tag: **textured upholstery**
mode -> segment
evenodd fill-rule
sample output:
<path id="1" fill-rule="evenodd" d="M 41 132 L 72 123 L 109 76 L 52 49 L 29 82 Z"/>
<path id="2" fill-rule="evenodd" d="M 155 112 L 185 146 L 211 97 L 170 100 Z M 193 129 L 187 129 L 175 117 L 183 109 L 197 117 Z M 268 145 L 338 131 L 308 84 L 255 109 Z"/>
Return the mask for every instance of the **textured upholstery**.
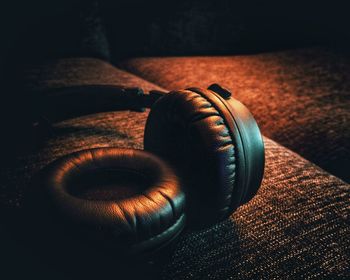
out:
<path id="1" fill-rule="evenodd" d="M 266 159 L 265 179 L 256 197 L 249 203 L 241 207 L 232 215 L 230 219 L 206 230 L 192 232 L 185 235 L 179 243 L 170 263 L 164 271 L 164 279 L 279 279 L 283 278 L 298 279 L 333 279 L 350 277 L 349 226 L 350 206 L 349 208 L 350 186 L 336 178 L 329 175 L 294 153 L 270 140 L 265 139 Z"/>
<path id="2" fill-rule="evenodd" d="M 349 197 L 350 187 L 338 179 L 326 173 L 300 157 L 270 140 L 265 139 L 266 153 L 266 162 L 265 179 L 257 196 L 249 203 L 241 208 L 228 220 L 209 229 L 184 235 L 177 245 L 171 261 L 163 271 L 164 279 L 181 279 L 192 276 L 198 279 L 216 279 L 273 276 L 280 277 L 288 275 L 320 277 L 326 275 L 340 275 L 349 276 L 349 238 L 350 230 L 348 222 L 349 214 Z M 83 148 L 103 146 L 135 147 L 142 148 L 143 127 L 147 113 L 135 113 L 124 112 L 95 115 L 65 122 L 57 125 L 60 132 L 57 137 L 49 141 L 46 147 L 40 153 L 22 159 L 19 166 L 2 170 L 2 192 L 1 202 L 15 208 L 20 208 L 24 192 L 33 173 L 55 158 Z"/>
<path id="3" fill-rule="evenodd" d="M 121 84 L 131 87 L 139 86 L 146 90 L 157 89 L 162 89 L 155 85 L 126 72 L 115 68 L 110 64 L 98 59 L 84 58 L 74 58 L 70 59 L 53 60 L 43 64 L 31 65 L 24 69 L 18 79 L 23 84 L 25 89 L 34 90 L 41 90 L 81 85 L 117 85 Z M 139 119 L 128 117 L 129 112 L 122 116 L 112 114 L 117 126 L 126 116 L 128 120 L 127 126 L 121 127 L 121 130 L 115 130 L 110 127 L 105 127 L 102 123 L 105 114 L 98 114 L 92 121 L 65 125 L 65 122 L 58 125 L 54 132 L 59 140 L 61 134 L 65 135 L 64 145 L 71 151 L 77 151 L 86 148 L 106 146 L 106 137 L 110 142 L 111 138 L 106 136 L 110 133 L 115 134 L 114 145 L 120 147 L 126 147 L 129 143 L 122 140 L 126 137 L 128 129 L 132 129 L 140 133 L 144 128 L 139 125 Z M 50 160 L 49 154 L 55 153 L 57 157 L 65 154 L 63 145 L 60 149 L 49 146 L 50 142 L 43 147 L 44 152 L 36 155 L 36 150 L 27 156 L 35 158 L 29 166 L 24 162 L 27 158 L 20 157 L 4 164 L 3 163 L 2 174 L 11 173 L 15 170 L 22 174 L 26 168 L 34 168 L 33 171 L 37 171 L 46 165 Z M 5 183 L 1 184 L 2 188 L 1 197 L 5 199 L 3 203 L 14 206 L 20 203 L 18 200 L 23 196 L 23 188 L 11 179 Z M 85 146 L 80 142 L 74 140 L 78 134 L 90 145 Z M 94 140 L 89 138 L 92 136 L 90 130 L 93 130 Z M 26 134 L 23 138 L 27 141 Z M 81 120 L 86 119 L 83 116 Z M 20 166 L 19 170 L 16 166 Z"/>
<path id="4" fill-rule="evenodd" d="M 24 85 L 25 89 L 34 90 L 40 90 L 87 85 L 122 85 L 130 87 L 141 87 L 146 90 L 157 89 L 162 89 L 155 85 L 137 77 L 134 75 L 114 67 L 109 63 L 99 59 L 89 58 L 67 58 L 65 59 L 58 59 L 36 64 L 24 65 L 18 76 L 18 82 Z"/>
<path id="5" fill-rule="evenodd" d="M 177 244 L 170 260 L 161 269 L 162 279 L 228 279 L 251 278 L 277 278 L 288 277 L 297 279 L 302 278 L 318 279 L 323 278 L 350 277 L 349 264 L 350 229 L 348 220 L 350 212 L 349 201 L 350 186 L 275 142 L 265 138 L 266 158 L 266 167 L 264 181 L 256 197 L 249 203 L 241 207 L 228 220 L 207 229 L 185 233 Z M 128 112 L 114 112 L 97 114 L 74 119 L 55 124 L 55 134 L 38 152 L 17 158 L 12 165 L 8 164 L 0 173 L 1 183 L 0 202 L 4 213 L 21 213 L 26 191 L 31 192 L 28 183 L 34 174 L 50 162 L 59 157 L 84 148 L 112 146 L 142 148 L 144 127 L 148 111 L 142 113 Z M 112 73 L 108 83 L 120 83 L 148 88 L 156 86 L 136 77 L 121 71 L 109 68 Z M 85 266 L 85 270 L 76 271 L 69 275 L 85 275 L 85 279 L 107 279 L 107 274 L 97 266 Z M 70 268 L 68 261 L 64 257 L 53 263 L 50 255 L 42 255 L 38 258 L 50 263 L 52 270 L 61 272 Z M 118 271 L 118 263 L 112 263 L 113 272 Z M 49 67 L 41 72 L 52 71 L 53 67 Z M 75 73 L 66 69 L 63 73 L 70 74 Z M 20 219 L 12 219 L 18 226 Z M 47 86 L 47 81 L 36 82 Z M 79 63 L 87 63 L 82 59 L 78 59 Z M 100 73 L 94 66 L 94 73 Z M 42 271 L 41 265 L 37 271 Z"/>
<path id="6" fill-rule="evenodd" d="M 330 50 L 318 48 L 312 48 L 247 56 L 196 57 L 135 58 L 119 63 L 122 67 L 150 81 L 169 89 L 179 89 L 193 86 L 206 87 L 215 81 L 232 90 L 234 96 L 241 101 L 251 110 L 262 130 L 263 134 L 290 148 L 334 174 L 350 182 L 350 173 L 348 167 L 350 163 L 350 82 L 350 59 L 346 56 Z"/>

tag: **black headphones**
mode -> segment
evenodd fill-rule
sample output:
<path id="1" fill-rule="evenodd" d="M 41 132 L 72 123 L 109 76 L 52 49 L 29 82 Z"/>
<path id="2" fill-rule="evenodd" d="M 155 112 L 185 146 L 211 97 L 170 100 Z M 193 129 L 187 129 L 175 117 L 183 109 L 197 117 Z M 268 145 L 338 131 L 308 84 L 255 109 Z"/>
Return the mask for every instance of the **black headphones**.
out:
<path id="1" fill-rule="evenodd" d="M 230 92 L 214 83 L 208 89 L 192 88 L 164 93 L 156 90 L 144 95 L 143 90 L 104 86 L 103 99 L 96 93 L 101 91 L 101 87 L 85 87 L 66 89 L 63 94 L 58 91 L 49 95 L 52 103 L 70 104 L 70 110 L 58 112 L 51 119 L 57 120 L 87 113 L 125 109 L 141 110 L 146 107 L 151 107 L 144 134 L 144 151 L 140 150 L 112 148 L 102 148 L 83 150 L 66 156 L 55 161 L 45 168 L 41 183 L 48 200 L 57 213 L 72 225 L 76 225 L 88 235 L 93 235 L 109 246 L 120 249 L 129 254 L 149 252 L 166 245 L 179 235 L 185 226 L 194 227 L 203 227 L 220 221 L 230 216 L 234 210 L 251 199 L 256 193 L 262 181 L 264 166 L 264 145 L 259 129 L 253 117 L 244 105 L 232 97 Z M 116 194 L 108 199 L 83 198 L 79 196 L 80 189 L 102 183 L 116 183 Z M 46 101 L 41 101 L 41 105 L 47 105 Z M 42 106 L 39 108 L 50 108 L 50 106 Z M 40 111 L 43 115 L 51 113 Z M 73 103 L 72 96 L 77 99 Z"/>

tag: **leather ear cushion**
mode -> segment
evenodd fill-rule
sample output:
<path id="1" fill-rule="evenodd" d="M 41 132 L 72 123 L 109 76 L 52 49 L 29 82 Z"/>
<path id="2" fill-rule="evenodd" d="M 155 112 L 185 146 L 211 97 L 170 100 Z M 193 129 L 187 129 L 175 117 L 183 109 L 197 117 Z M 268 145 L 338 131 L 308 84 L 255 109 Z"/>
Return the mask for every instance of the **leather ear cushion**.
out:
<path id="1" fill-rule="evenodd" d="M 235 144 L 229 128 L 224 118 L 214 105 L 201 95 L 188 89 L 169 93 L 155 103 L 148 118 L 145 131 L 144 142 L 145 150 L 149 151 L 158 155 L 169 162 L 177 171 L 182 180 L 187 192 L 188 210 L 192 224 L 201 226 L 221 220 L 227 217 L 239 206 L 242 195 L 242 190 L 236 186 L 235 178 L 236 166 L 236 157 Z"/>
<path id="2" fill-rule="evenodd" d="M 107 246 L 124 250 L 128 253 L 149 251 L 165 244 L 180 233 L 184 226 L 185 218 L 184 212 L 185 196 L 181 189 L 178 179 L 167 165 L 157 157 L 146 152 L 138 150 L 110 148 L 99 148 L 77 152 L 64 157 L 49 165 L 44 173 L 43 182 L 44 189 L 58 217 L 65 221 L 71 230 L 78 229 L 86 234 L 99 238 L 100 242 L 105 242 Z M 80 177 L 88 176 L 90 181 L 100 170 L 112 173 L 122 172 L 131 178 L 137 176 L 145 179 L 145 186 L 129 197 L 124 197 L 101 200 L 84 199 L 75 194 L 80 187 L 78 183 Z M 118 189 L 118 182 L 111 182 L 116 184 L 115 188 Z"/>

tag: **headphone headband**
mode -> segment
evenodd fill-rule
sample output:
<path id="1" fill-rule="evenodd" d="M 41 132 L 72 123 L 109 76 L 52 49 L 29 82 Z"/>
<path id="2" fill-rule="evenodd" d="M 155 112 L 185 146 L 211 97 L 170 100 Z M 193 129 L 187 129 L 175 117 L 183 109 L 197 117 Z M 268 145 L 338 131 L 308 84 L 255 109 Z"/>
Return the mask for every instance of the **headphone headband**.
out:
<path id="1" fill-rule="evenodd" d="M 157 90 L 152 90 L 146 94 L 141 88 L 135 87 L 127 87 L 107 85 L 83 85 L 81 86 L 76 86 L 46 90 L 31 92 L 30 95 L 34 101 L 32 111 L 36 113 L 32 116 L 34 121 L 43 118 L 51 122 L 55 122 L 84 115 L 103 112 L 122 110 L 129 110 L 142 112 L 146 108 L 150 108 L 165 92 Z"/>
<path id="2" fill-rule="evenodd" d="M 156 90 L 152 90 L 146 93 L 140 87 L 127 87 L 115 85 L 80 85 L 78 86 L 73 86 L 60 88 L 40 90 L 33 91 L 28 94 L 31 106 L 31 110 L 32 114 L 30 120 L 34 123 L 43 119 L 50 122 L 56 122 L 84 115 L 111 111 L 128 110 L 142 112 L 147 108 L 151 108 L 156 101 L 167 92 Z M 231 95 L 229 91 L 217 84 L 213 84 L 207 88 L 226 98 Z"/>

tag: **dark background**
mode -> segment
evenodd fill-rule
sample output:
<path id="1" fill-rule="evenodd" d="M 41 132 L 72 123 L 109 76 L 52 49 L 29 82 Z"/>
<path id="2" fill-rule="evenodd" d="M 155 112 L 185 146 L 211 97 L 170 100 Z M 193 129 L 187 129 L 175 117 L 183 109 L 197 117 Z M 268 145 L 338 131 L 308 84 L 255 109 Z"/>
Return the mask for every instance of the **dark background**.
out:
<path id="1" fill-rule="evenodd" d="M 1 41 L 0 48 L 0 80 L 2 87 L 1 118 L 5 120 L 14 108 L 19 112 L 23 111 L 24 100 L 18 73 L 27 64 L 36 64 L 49 59 L 65 57 L 94 57 L 103 59 L 114 63 L 123 58 L 139 56 L 204 55 L 239 54 L 254 53 L 317 45 L 321 45 L 336 49 L 347 55 L 350 43 L 350 19 L 347 5 L 341 1 L 265 1 L 249 0 L 245 1 L 225 0 L 173 0 L 165 1 L 155 0 L 151 1 L 133 0 L 55 0 L 51 1 L 37 0 L 30 1 L 18 0 L 2 1 L 0 12 Z M 27 113 L 16 115 L 19 122 Z M 6 122 L 5 126 L 14 127 Z"/>
<path id="2" fill-rule="evenodd" d="M 325 44 L 334 47 L 347 48 L 349 40 L 349 21 L 347 5 L 337 1 L 233 1 L 227 0 L 205 1 L 191 0 L 149 1 L 133 0 L 129 1 L 93 0 L 81 1 L 77 0 L 45 1 L 41 0 L 29 1 L 16 0 L 1 4 L 2 58 L 10 64 L 14 62 L 33 61 L 49 57 L 72 56 L 92 56 L 115 60 L 121 57 L 130 56 L 158 55 L 228 54 L 256 52 L 318 44 Z"/>

